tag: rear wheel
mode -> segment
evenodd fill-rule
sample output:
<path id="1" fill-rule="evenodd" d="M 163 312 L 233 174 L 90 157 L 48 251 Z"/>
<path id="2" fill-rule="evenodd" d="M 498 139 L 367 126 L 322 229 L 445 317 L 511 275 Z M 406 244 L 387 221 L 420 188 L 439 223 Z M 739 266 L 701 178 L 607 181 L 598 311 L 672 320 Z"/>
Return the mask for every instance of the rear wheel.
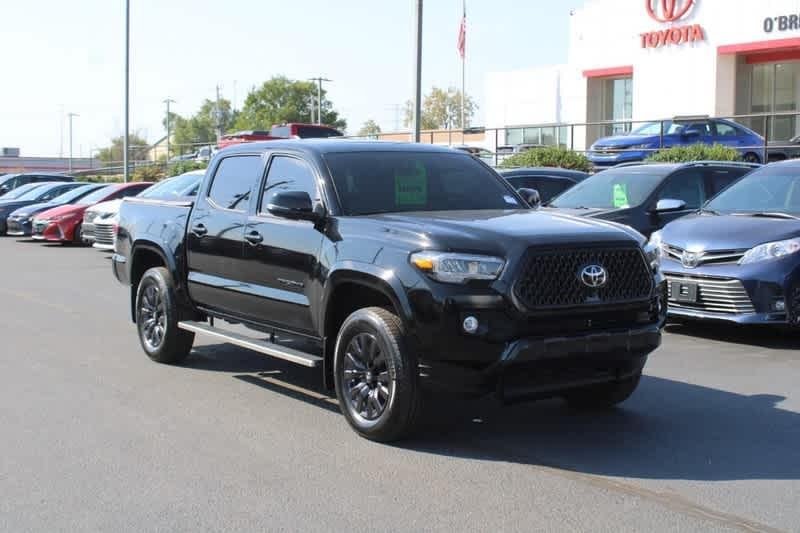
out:
<path id="1" fill-rule="evenodd" d="M 362 436 L 371 440 L 385 442 L 397 440 L 407 436 L 416 428 L 421 413 L 421 392 L 418 385 L 416 357 L 406 344 L 401 321 L 395 314 L 382 308 L 371 307 L 356 311 L 345 320 L 338 334 L 335 352 L 334 377 L 340 408 L 351 427 Z"/>
<path id="2" fill-rule="evenodd" d="M 638 386 L 641 378 L 641 371 L 634 375 L 623 380 L 581 388 L 568 393 L 564 397 L 570 407 L 583 410 L 592 410 L 607 409 L 625 401 L 631 396 Z"/>
<path id="3" fill-rule="evenodd" d="M 761 159 L 757 154 L 752 152 L 748 152 L 743 156 L 743 160 L 746 162 L 751 163 L 761 163 Z"/>
<path id="4" fill-rule="evenodd" d="M 142 347 L 150 359 L 160 363 L 175 364 L 184 360 L 191 351 L 194 339 L 194 333 L 179 329 L 178 325 L 180 312 L 174 290 L 174 283 L 166 268 L 158 267 L 147 270 L 138 285 L 136 301 L 136 321 L 138 334 Z"/>

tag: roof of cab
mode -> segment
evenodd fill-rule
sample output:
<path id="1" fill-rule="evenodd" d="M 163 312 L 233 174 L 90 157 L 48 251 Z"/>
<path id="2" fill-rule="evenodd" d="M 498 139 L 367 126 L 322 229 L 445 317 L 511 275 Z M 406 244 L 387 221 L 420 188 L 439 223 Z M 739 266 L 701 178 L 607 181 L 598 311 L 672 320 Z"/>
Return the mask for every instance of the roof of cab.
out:
<path id="1" fill-rule="evenodd" d="M 451 154 L 461 154 L 449 147 L 426 144 L 371 140 L 373 141 L 340 139 L 328 139 L 314 138 L 306 139 L 278 140 L 238 144 L 222 149 L 218 153 L 223 154 L 265 152 L 269 150 L 290 150 L 318 154 L 337 152 L 425 152 Z M 463 152 L 464 157 L 471 157 L 468 153 Z"/>

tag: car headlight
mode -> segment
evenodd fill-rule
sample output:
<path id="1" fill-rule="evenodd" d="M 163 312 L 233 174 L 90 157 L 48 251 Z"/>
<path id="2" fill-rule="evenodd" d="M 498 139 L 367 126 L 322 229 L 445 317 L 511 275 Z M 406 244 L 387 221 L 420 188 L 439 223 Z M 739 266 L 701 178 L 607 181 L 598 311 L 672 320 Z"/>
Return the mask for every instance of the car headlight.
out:
<path id="1" fill-rule="evenodd" d="M 495 280 L 500 274 L 505 264 L 504 260 L 496 257 L 425 251 L 412 254 L 410 258 L 411 263 L 437 281 L 462 284 L 470 280 Z"/>
<path id="2" fill-rule="evenodd" d="M 648 242 L 644 247 L 644 252 L 652 268 L 657 269 L 660 265 L 661 259 L 663 252 L 662 231 L 656 231 L 651 236 Z"/>
<path id="3" fill-rule="evenodd" d="M 800 238 L 784 240 L 766 243 L 756 246 L 746 252 L 739 262 L 740 265 L 755 263 L 756 262 L 780 258 L 800 251 Z"/>

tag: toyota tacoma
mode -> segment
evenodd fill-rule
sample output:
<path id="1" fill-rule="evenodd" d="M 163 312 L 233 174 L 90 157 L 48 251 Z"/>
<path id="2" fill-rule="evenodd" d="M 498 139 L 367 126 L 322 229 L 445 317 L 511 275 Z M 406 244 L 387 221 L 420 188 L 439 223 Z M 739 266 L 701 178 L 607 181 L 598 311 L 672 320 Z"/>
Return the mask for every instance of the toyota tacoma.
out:
<path id="1" fill-rule="evenodd" d="M 640 233 L 615 223 L 544 212 L 530 206 L 537 196 L 533 190 L 517 191 L 489 167 L 466 153 L 426 145 L 338 140 L 295 140 L 240 144 L 215 154 L 194 200 L 163 202 L 133 198 L 122 203 L 112 267 L 117 280 L 130 287 L 130 308 L 142 348 L 154 362 L 178 364 L 189 355 L 196 333 L 319 370 L 326 388 L 335 389 L 341 411 L 355 431 L 371 440 L 392 441 L 410 434 L 423 412 L 422 398 L 441 391 L 496 395 L 504 402 L 560 396 L 578 408 L 608 407 L 626 400 L 636 388 L 648 355 L 659 346 L 666 313 L 666 292 L 657 249 L 650 249 Z"/>

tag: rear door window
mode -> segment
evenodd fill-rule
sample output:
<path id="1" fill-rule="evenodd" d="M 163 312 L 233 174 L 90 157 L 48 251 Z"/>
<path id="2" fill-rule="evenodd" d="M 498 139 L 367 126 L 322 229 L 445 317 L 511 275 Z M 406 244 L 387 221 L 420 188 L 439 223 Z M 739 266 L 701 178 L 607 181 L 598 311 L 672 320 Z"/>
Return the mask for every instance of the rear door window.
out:
<path id="1" fill-rule="evenodd" d="M 220 208 L 239 211 L 246 211 L 248 206 L 252 188 L 260 179 L 262 172 L 262 159 L 258 156 L 232 156 L 222 159 L 217 167 L 208 196 L 211 203 Z"/>

